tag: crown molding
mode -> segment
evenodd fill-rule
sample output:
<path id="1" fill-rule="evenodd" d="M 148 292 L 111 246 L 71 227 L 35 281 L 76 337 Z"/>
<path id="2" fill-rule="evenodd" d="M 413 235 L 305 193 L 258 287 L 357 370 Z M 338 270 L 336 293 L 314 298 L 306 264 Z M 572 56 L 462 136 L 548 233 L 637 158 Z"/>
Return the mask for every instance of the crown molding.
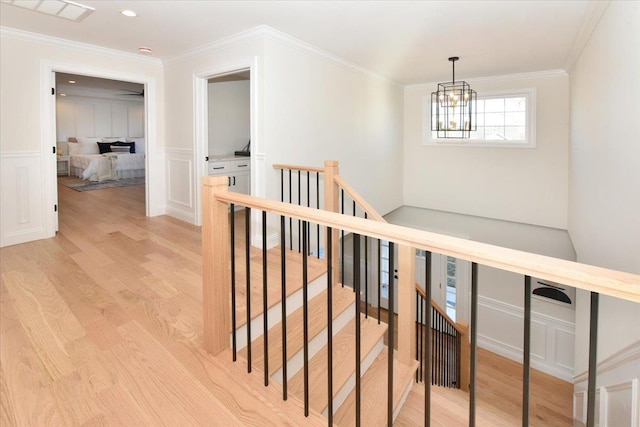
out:
<path id="1" fill-rule="evenodd" d="M 223 48 L 227 48 L 234 45 L 260 40 L 263 36 L 264 29 L 269 27 L 265 25 L 261 25 L 256 27 L 210 42 L 185 51 L 173 56 L 169 56 L 162 61 L 164 65 L 185 61 L 217 50 Z"/>
<path id="2" fill-rule="evenodd" d="M 510 81 L 517 80 L 536 79 L 556 77 L 566 76 L 568 75 L 566 71 L 562 69 L 558 69 L 554 70 L 548 70 L 533 72 L 509 74 L 505 75 L 491 76 L 463 79 L 469 83 L 494 82 L 499 81 Z M 421 83 L 405 85 L 405 89 L 433 88 L 439 82 L 429 82 L 425 83 Z"/>
<path id="3" fill-rule="evenodd" d="M 147 57 L 136 54 L 89 44 L 56 37 L 47 35 L 40 34 L 3 26 L 0 26 L 0 37 L 9 38 L 30 42 L 38 43 L 58 47 L 62 47 L 77 50 L 113 58 L 124 59 L 145 64 L 162 65 L 162 62 L 156 58 Z"/>
<path id="4" fill-rule="evenodd" d="M 264 38 L 314 55 L 318 57 L 350 70 L 368 75 L 376 79 L 398 86 L 404 86 L 388 77 L 348 61 L 343 58 L 282 32 L 268 26 L 264 26 Z"/>
<path id="5" fill-rule="evenodd" d="M 580 57 L 583 50 L 608 7 L 611 2 L 608 0 L 603 1 L 594 1 L 589 3 L 589 8 L 585 16 L 583 23 L 571 49 L 571 51 L 564 68 L 568 74 L 570 73 Z"/>
<path id="6" fill-rule="evenodd" d="M 258 41 L 269 40 L 304 52 L 309 53 L 347 69 L 368 75 L 375 78 L 397 86 L 401 86 L 401 84 L 385 76 L 350 62 L 338 56 L 316 47 L 308 43 L 266 25 L 261 25 L 245 31 L 197 47 L 184 52 L 178 55 L 168 58 L 163 61 L 164 65 L 187 60 L 212 52 L 216 50 L 254 41 Z"/>

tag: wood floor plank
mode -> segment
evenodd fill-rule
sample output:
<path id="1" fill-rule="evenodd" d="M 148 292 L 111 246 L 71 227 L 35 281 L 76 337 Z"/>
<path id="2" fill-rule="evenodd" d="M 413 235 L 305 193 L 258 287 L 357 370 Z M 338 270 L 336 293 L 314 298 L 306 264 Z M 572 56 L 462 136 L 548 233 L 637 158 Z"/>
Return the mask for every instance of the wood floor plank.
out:
<path id="1" fill-rule="evenodd" d="M 49 281 L 40 273 L 35 272 L 28 274 L 17 272 L 9 272 L 4 275 L 5 283 L 17 310 L 20 321 L 24 326 L 38 356 L 53 379 L 59 379 L 73 372 L 74 367 L 65 348 L 65 344 L 85 335 L 84 329 L 77 320 Z"/>
<path id="2" fill-rule="evenodd" d="M 133 393 L 137 403 L 154 422 L 172 425 L 203 425 L 215 419 L 224 425 L 241 425 L 229 411 L 222 405 L 198 382 L 182 368 L 168 352 L 153 340 L 136 321 L 119 326 L 119 330 L 125 341 L 105 352 L 114 360 L 119 378 Z"/>

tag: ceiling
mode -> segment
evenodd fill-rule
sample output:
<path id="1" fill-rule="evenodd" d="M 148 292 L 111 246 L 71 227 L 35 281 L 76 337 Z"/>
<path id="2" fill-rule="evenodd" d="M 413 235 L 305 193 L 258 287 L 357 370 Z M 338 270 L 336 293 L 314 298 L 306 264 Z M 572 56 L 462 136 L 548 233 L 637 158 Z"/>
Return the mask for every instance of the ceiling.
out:
<path id="1" fill-rule="evenodd" d="M 354 1 L 113 1 L 76 1 L 97 9 L 80 22 L 73 22 L 2 3 L 0 7 L 0 25 L 135 53 L 140 45 L 153 48 L 153 57 L 164 60 L 174 57 L 185 51 L 261 25 L 267 25 L 351 62 L 403 84 L 448 80 L 452 74 L 448 56 L 458 56 L 462 59 L 456 64 L 456 76 L 469 78 L 558 69 L 566 67 L 582 27 L 595 3 L 584 0 L 554 1 Z M 128 18 L 119 13 L 124 9 L 133 9 L 139 16 Z"/>

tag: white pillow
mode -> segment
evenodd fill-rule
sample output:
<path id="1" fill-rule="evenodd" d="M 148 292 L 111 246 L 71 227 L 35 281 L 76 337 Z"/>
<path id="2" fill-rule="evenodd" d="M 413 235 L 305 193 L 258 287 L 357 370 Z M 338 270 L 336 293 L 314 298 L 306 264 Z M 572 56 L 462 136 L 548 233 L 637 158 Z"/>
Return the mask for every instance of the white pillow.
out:
<path id="1" fill-rule="evenodd" d="M 98 142 L 110 143 L 117 142 L 125 142 L 127 138 L 123 137 L 104 137 L 100 139 L 102 140 L 100 141 L 95 141 Z"/>
<path id="2" fill-rule="evenodd" d="M 80 144 L 78 143 L 70 142 L 67 144 L 68 148 L 68 153 L 70 156 L 80 154 L 79 152 L 80 150 Z"/>
<path id="3" fill-rule="evenodd" d="M 98 147 L 97 142 L 78 142 L 79 147 L 79 151 L 78 154 L 86 155 L 99 154 L 100 154 L 99 149 L 99 145 Z"/>
<path id="4" fill-rule="evenodd" d="M 144 136 L 139 138 L 127 138 L 127 142 L 134 142 L 135 148 L 135 152 L 138 153 L 145 153 L 145 140 Z"/>
<path id="5" fill-rule="evenodd" d="M 76 137 L 77 142 L 80 143 L 86 142 L 90 142 L 94 144 L 98 142 L 101 142 L 99 137 Z"/>

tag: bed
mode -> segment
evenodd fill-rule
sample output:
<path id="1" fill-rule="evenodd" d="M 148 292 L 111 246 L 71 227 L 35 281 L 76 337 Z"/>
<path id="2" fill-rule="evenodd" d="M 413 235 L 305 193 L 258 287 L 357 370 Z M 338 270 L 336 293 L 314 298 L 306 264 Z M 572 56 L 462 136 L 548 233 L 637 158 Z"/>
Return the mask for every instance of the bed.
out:
<path id="1" fill-rule="evenodd" d="M 145 177 L 145 165 L 144 140 L 135 142 L 135 147 L 143 152 L 130 153 L 127 148 L 112 146 L 113 150 L 121 149 L 118 153 L 109 151 L 99 154 L 101 150 L 105 148 L 105 143 L 114 143 L 117 141 L 104 141 L 108 138 L 78 138 L 78 143 L 68 142 L 68 149 L 71 175 L 87 180 L 100 182 L 108 180 L 115 180 L 139 177 Z M 126 138 L 112 138 L 123 142 Z"/>

